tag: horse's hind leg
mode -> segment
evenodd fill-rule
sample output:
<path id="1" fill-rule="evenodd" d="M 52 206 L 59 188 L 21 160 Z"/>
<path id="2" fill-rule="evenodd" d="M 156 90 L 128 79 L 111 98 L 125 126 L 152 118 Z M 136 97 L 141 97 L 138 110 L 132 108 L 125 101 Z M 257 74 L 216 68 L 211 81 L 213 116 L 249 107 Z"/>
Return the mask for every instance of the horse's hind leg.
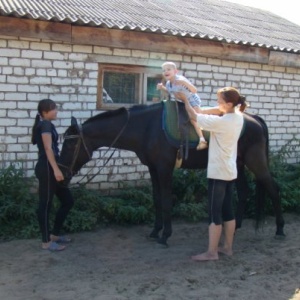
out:
<path id="1" fill-rule="evenodd" d="M 277 238 L 281 238 L 285 236 L 284 231 L 284 221 L 282 213 L 281 205 L 280 194 L 279 188 L 277 184 L 271 176 L 272 175 L 268 172 L 267 176 L 263 178 L 258 178 L 257 181 L 257 193 L 260 194 L 260 189 L 264 188 L 267 192 L 269 196 L 271 199 L 275 214 L 276 220 L 276 233 L 275 237 Z"/>
<path id="2" fill-rule="evenodd" d="M 264 191 L 266 191 L 271 199 L 273 207 L 275 212 L 276 220 L 276 237 L 280 238 L 285 236 L 283 228 L 284 228 L 284 220 L 282 214 L 280 195 L 278 186 L 273 179 L 270 173 L 268 166 L 267 157 L 263 147 L 256 145 L 249 150 L 246 157 L 246 165 L 249 169 L 255 175 L 257 182 L 257 190 L 256 194 L 258 204 L 261 208 L 264 203 Z"/>
<path id="3" fill-rule="evenodd" d="M 244 166 L 238 168 L 238 176 L 236 180 L 236 184 L 238 200 L 237 204 L 236 213 L 236 229 L 241 228 L 244 213 L 247 200 L 249 192 L 249 188 L 247 183 L 247 179 L 245 175 L 245 173 Z"/>

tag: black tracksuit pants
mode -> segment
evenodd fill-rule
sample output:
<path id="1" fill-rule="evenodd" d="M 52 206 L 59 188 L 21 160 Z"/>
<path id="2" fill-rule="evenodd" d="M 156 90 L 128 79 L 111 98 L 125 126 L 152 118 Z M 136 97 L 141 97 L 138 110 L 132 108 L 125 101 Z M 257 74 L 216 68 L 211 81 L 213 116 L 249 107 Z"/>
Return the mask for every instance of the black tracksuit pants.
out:
<path id="1" fill-rule="evenodd" d="M 45 243 L 50 241 L 50 233 L 54 235 L 58 235 L 68 214 L 74 203 L 72 195 L 69 188 L 63 186 L 58 184 L 55 178 L 53 170 L 47 159 L 48 158 L 39 158 L 39 159 L 35 167 L 35 174 L 38 179 L 39 183 L 39 202 L 37 211 L 37 215 L 40 229 L 42 234 L 42 242 Z M 50 231 L 49 224 L 49 215 L 51 208 L 54 195 L 56 195 L 59 200 L 61 204 L 59 208 L 56 213 L 54 224 L 52 231 Z"/>

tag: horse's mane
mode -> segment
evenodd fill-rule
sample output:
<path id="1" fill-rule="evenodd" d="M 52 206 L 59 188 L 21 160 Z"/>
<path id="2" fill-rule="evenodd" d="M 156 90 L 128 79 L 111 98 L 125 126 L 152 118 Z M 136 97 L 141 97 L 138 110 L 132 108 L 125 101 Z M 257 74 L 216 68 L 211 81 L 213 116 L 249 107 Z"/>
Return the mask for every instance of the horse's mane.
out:
<path id="1" fill-rule="evenodd" d="M 136 105 L 132 106 L 129 110 L 131 112 L 138 112 L 143 111 L 144 113 L 144 111 L 148 112 L 149 111 L 156 110 L 159 105 L 161 105 L 161 103 L 156 103 L 154 104 L 148 105 L 144 104 Z"/>
<path id="2" fill-rule="evenodd" d="M 83 124 L 87 124 L 91 122 L 95 121 L 101 118 L 101 119 L 105 118 L 109 118 L 110 117 L 115 116 L 122 113 L 127 110 L 125 107 L 121 107 L 121 108 L 113 110 L 103 112 L 96 115 L 86 120 Z"/>
<path id="3" fill-rule="evenodd" d="M 106 111 L 102 113 L 100 113 L 86 120 L 83 124 L 87 124 L 91 122 L 95 121 L 99 119 L 108 118 L 121 114 L 127 111 L 134 113 L 139 112 L 147 112 L 157 109 L 158 105 L 162 105 L 159 103 L 151 105 L 140 104 L 142 105 L 135 105 L 131 107 L 128 109 L 124 107 L 119 108 L 114 110 Z"/>

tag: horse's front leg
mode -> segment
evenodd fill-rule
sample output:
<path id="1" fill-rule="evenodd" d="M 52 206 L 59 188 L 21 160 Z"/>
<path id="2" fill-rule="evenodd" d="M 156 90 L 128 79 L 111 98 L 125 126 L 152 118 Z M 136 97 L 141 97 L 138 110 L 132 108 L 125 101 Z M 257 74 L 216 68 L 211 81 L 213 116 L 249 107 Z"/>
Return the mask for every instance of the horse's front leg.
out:
<path id="1" fill-rule="evenodd" d="M 163 221 L 163 230 L 162 235 L 158 240 L 157 242 L 165 247 L 169 246 L 168 245 L 167 242 L 168 238 L 172 235 L 172 210 L 173 206 L 172 195 L 172 168 L 171 171 L 167 172 L 158 172 L 159 189 L 160 193 L 161 204 Z"/>
<path id="2" fill-rule="evenodd" d="M 160 187 L 157 174 L 155 169 L 150 167 L 149 168 L 149 172 L 151 177 L 152 187 L 153 201 L 155 212 L 155 216 L 154 227 L 152 231 L 149 236 L 151 240 L 152 239 L 158 240 L 159 238 L 159 232 L 162 230 L 163 226 L 163 222 L 162 203 L 161 198 Z"/>
<path id="3" fill-rule="evenodd" d="M 163 167 L 160 166 L 156 167 L 149 167 L 149 170 L 151 178 L 153 191 L 153 197 L 155 212 L 155 221 L 153 230 L 150 234 L 150 238 L 155 240 L 161 245 L 167 248 L 167 239 L 171 236 L 172 232 L 171 214 L 172 212 L 172 197 L 171 193 L 172 181 L 172 167 L 168 168 L 160 169 Z M 163 229 L 162 235 L 159 237 L 159 232 Z"/>

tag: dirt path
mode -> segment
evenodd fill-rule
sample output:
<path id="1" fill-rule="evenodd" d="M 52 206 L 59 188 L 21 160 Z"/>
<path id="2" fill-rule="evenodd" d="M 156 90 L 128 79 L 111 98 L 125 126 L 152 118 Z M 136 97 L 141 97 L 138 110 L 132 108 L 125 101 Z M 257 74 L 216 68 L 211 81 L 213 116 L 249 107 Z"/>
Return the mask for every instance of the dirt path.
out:
<path id="1" fill-rule="evenodd" d="M 152 229 L 148 226 L 120 227 L 110 227 L 91 232 L 72 235 L 73 243 L 63 252 L 55 253 L 39 250 L 39 240 L 23 240 L 0 243 L 0 300 L 7 300 L 110 300 L 128 299 L 133 300 L 147 299 L 156 300 L 175 300 L 179 299 L 190 300 L 230 300 L 234 299 L 239 300 L 300 300 L 300 216 L 285 214 L 287 238 L 283 241 L 273 239 L 275 230 L 274 219 L 269 217 L 262 233 L 255 234 L 251 220 L 245 220 L 243 227 L 237 232 L 235 240 L 235 252 L 232 258 L 221 256 L 219 261 L 205 262 L 192 262 L 189 257 L 207 248 L 207 225 L 203 223 L 199 224 L 175 223 L 173 234 L 169 241 L 170 247 L 164 250 L 145 238 Z"/>

